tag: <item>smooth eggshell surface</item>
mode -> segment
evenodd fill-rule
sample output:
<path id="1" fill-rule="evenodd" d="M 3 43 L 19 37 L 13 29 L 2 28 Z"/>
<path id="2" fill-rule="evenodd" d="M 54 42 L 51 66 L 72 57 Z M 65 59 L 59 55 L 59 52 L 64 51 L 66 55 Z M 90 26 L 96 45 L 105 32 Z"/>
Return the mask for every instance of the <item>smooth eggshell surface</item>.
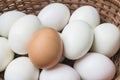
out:
<path id="1" fill-rule="evenodd" d="M 120 38 L 120 32 L 118 28 L 113 24 L 109 23 L 104 23 L 100 25 L 95 28 L 95 36 L 93 44 L 91 51 L 94 51 L 105 55 L 109 57 L 111 57 L 116 54 L 119 48 Z"/>
<path id="2" fill-rule="evenodd" d="M 50 68 L 57 64 L 59 61 L 62 55 L 63 50 L 63 46 L 62 41 L 57 31 L 54 29 L 46 27 L 43 28 L 36 33 L 33 37 L 29 44 L 28 49 L 28 54 L 31 60 L 37 67 L 42 68 Z"/>
<path id="3" fill-rule="evenodd" d="M 27 53 L 27 47 L 30 40 L 34 34 L 36 32 L 42 27 L 41 23 L 38 18 L 34 15 L 27 15 L 23 17 L 16 21 L 13 25 L 9 33 L 9 37 L 8 37 L 11 49 L 17 54 L 22 55 L 28 54 Z"/>
<path id="4" fill-rule="evenodd" d="M 62 55 L 60 61 L 58 62 L 60 62 L 64 61 L 65 57 L 66 56 Z M 60 32 L 58 32 L 59 35 L 62 41 L 62 36 Z"/>
<path id="5" fill-rule="evenodd" d="M 82 79 L 83 80 L 112 80 L 115 74 L 115 70 L 116 72 L 115 68 L 114 63 L 107 57 L 101 54 L 92 52 L 93 53 L 89 53 L 82 58 L 76 61 L 74 65 L 74 67 L 78 72 L 80 75 Z"/>
<path id="6" fill-rule="evenodd" d="M 54 68 L 46 70 L 45 69 L 43 70 L 42 71 L 40 75 L 40 76 L 39 80 L 81 80 L 79 74 L 71 67 L 67 65 L 63 64 L 57 64 Z"/>
<path id="7" fill-rule="evenodd" d="M 38 80 L 39 74 L 39 69 L 37 68 L 33 65 L 28 57 L 20 57 L 15 59 L 14 59 L 8 66 L 5 71 L 5 75 L 4 76 L 5 80 Z"/>
<path id="8" fill-rule="evenodd" d="M 74 21 L 70 23 L 63 29 L 62 34 L 61 34 L 64 45 L 64 54 L 66 58 L 71 59 L 73 60 L 78 59 L 86 54 L 90 48 L 92 44 L 93 40 L 93 29 L 85 22 L 79 20 L 75 20 L 77 21 Z"/>
<path id="9" fill-rule="evenodd" d="M 44 26 L 47 26 L 55 29 L 59 31 L 63 29 L 67 23 L 69 19 L 70 15 L 70 12 L 67 6 L 61 3 L 53 3 L 49 5 L 42 9 L 38 15 L 38 17 Z"/>
<path id="10" fill-rule="evenodd" d="M 15 11 L 10 11 L 3 13 L 0 17 L 0 35 L 6 37 L 8 37 L 9 33 L 10 30 L 12 26 L 17 20 L 26 15 L 27 14 L 17 11 L 13 10 Z"/>
<path id="11" fill-rule="evenodd" d="M 70 18 L 70 21 L 68 22 L 71 22 L 75 20 L 81 20 L 87 22 L 90 26 L 94 28 L 100 24 L 100 18 L 99 14 L 96 9 L 97 8 L 95 8 L 91 6 L 83 6 L 75 10 L 72 14 Z"/>
<path id="12" fill-rule="evenodd" d="M 0 72 L 4 70 L 7 66 L 13 59 L 14 58 L 14 54 L 10 48 L 8 41 L 6 38 L 0 37 Z"/>

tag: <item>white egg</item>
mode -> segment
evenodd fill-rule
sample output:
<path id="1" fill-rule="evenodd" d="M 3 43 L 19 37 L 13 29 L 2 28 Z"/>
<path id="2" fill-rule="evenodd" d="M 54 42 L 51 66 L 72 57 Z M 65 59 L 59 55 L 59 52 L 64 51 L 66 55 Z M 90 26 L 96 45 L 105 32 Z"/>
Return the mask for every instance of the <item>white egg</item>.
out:
<path id="1" fill-rule="evenodd" d="M 0 17 L 0 35 L 6 37 L 8 37 L 9 32 L 13 24 L 20 18 L 26 15 L 27 14 L 17 11 L 10 11 L 3 13 Z"/>
<path id="2" fill-rule="evenodd" d="M 64 55 L 62 55 L 60 61 L 59 62 L 65 61 L 63 60 L 65 59 Z M 62 35 L 59 31 L 58 33 L 62 41 Z"/>
<path id="3" fill-rule="evenodd" d="M 49 5 L 42 9 L 38 15 L 39 18 L 43 25 L 49 27 L 53 28 L 59 31 L 63 29 L 69 20 L 70 14 L 70 12 L 67 6 L 61 3 L 53 3 Z"/>
<path id="4" fill-rule="evenodd" d="M 46 70 L 45 69 L 43 70 L 42 71 L 40 75 L 40 76 L 39 80 L 80 80 L 80 77 L 78 73 L 71 67 L 67 65 L 63 64 L 57 64 L 54 68 Z"/>
<path id="5" fill-rule="evenodd" d="M 93 40 L 93 28 L 92 28 L 85 22 L 78 20 L 76 21 L 74 21 L 70 23 L 63 29 L 62 34 L 62 38 L 64 45 L 64 54 L 66 58 L 71 59 L 73 60 L 78 59 L 86 54 L 90 48 L 92 44 Z"/>
<path id="6" fill-rule="evenodd" d="M 83 6 L 79 8 L 73 12 L 70 18 L 70 22 L 76 20 L 82 20 L 86 22 L 94 28 L 98 25 L 100 24 L 100 18 L 99 14 L 96 9 L 97 8 L 95 8 L 91 6 Z"/>
<path id="7" fill-rule="evenodd" d="M 94 51 L 105 55 L 109 57 L 111 57 L 117 52 L 119 48 L 120 38 L 120 32 L 118 28 L 114 25 L 110 23 L 104 23 L 100 25 L 95 28 L 95 38 L 93 43 L 92 50 L 90 51 Z"/>
<path id="8" fill-rule="evenodd" d="M 34 34 L 35 32 L 39 30 L 42 26 L 41 23 L 38 18 L 34 15 L 27 15 L 23 17 L 16 21 L 13 25 L 9 33 L 9 41 L 11 49 L 15 52 L 16 52 L 16 54 L 22 55 L 27 54 L 27 47 L 29 42 L 31 38 Z"/>
<path id="9" fill-rule="evenodd" d="M 101 54 L 97 53 L 96 53 L 92 52 L 94 53 L 89 53 L 82 58 L 76 61 L 74 65 L 74 67 L 78 72 L 80 75 L 82 79 L 83 80 L 112 80 L 115 74 L 115 67 L 112 61 L 107 57 Z"/>
<path id="10" fill-rule="evenodd" d="M 14 54 L 10 48 L 8 41 L 6 38 L 0 37 L 0 72 L 5 70 L 5 69 L 9 63 L 13 60 L 14 56 Z"/>
<path id="11" fill-rule="evenodd" d="M 14 59 L 8 66 L 5 71 L 5 72 L 4 76 L 5 80 L 38 80 L 39 74 L 39 69 L 37 68 L 33 65 L 28 57 L 20 57 L 15 59 Z"/>

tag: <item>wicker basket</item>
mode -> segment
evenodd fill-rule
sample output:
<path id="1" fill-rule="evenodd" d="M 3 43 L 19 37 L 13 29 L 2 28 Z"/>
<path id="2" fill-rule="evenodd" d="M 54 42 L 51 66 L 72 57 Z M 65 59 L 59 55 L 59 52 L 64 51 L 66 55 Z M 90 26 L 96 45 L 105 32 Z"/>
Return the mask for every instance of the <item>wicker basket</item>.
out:
<path id="1" fill-rule="evenodd" d="M 58 2 L 63 3 L 67 5 L 71 11 L 71 13 L 77 8 L 84 5 L 90 5 L 96 7 L 96 9 L 97 9 L 99 13 L 101 18 L 101 22 L 110 22 L 116 24 L 116 26 L 118 26 L 120 30 L 120 0 L 0 0 L 0 13 L 1 13 L 12 10 L 16 10 L 24 12 L 28 14 L 29 12 L 29 14 L 33 14 L 37 15 L 42 8 L 51 3 Z M 120 49 L 117 54 L 113 57 L 112 58 L 112 59 L 116 66 L 117 70 L 116 74 L 114 78 L 114 80 L 120 80 Z M 1 73 L 0 74 L 0 80 L 2 80 L 4 72 L 3 72 Z M 71 63 L 72 65 L 73 61 L 69 61 L 70 64 Z M 69 62 L 68 61 L 67 59 L 65 62 Z"/>

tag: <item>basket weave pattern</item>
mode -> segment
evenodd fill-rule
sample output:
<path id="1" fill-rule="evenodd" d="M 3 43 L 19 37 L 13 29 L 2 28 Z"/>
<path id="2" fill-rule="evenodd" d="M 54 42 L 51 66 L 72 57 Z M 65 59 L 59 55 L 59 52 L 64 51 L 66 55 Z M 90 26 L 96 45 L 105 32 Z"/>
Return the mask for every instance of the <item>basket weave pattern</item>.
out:
<path id="1" fill-rule="evenodd" d="M 98 10 L 99 14 L 100 14 L 101 22 L 109 22 L 114 24 L 119 27 L 120 30 L 120 0 L 0 0 L 0 13 L 1 13 L 12 10 L 16 10 L 24 12 L 28 14 L 33 14 L 37 15 L 42 8 L 51 3 L 58 2 L 63 3 L 67 5 L 71 11 L 71 13 L 76 9 L 81 6 L 86 5 L 90 5 L 94 7 Z M 117 54 L 113 57 L 112 58 L 112 59 L 116 66 L 117 70 L 114 80 L 120 80 L 120 49 Z M 4 72 L 0 73 L 0 77 L 3 78 L 3 73 Z M 0 80 L 2 80 L 1 78 Z"/>

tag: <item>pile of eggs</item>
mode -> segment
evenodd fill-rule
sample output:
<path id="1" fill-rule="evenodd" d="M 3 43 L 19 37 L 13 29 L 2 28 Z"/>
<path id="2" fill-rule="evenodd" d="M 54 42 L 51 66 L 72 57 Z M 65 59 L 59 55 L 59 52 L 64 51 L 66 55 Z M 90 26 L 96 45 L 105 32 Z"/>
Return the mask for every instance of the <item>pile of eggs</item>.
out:
<path id="1" fill-rule="evenodd" d="M 113 79 L 114 76 L 116 71 L 114 63 L 112 62 L 110 58 L 115 55 L 119 49 L 120 45 L 120 30 L 114 24 L 110 23 L 104 23 L 100 24 L 100 16 L 96 9 L 93 7 L 88 5 L 80 7 L 77 9 L 71 14 L 69 8 L 65 5 L 61 3 L 52 3 L 43 8 L 37 16 L 31 14 L 27 14 L 17 11 L 10 11 L 3 13 L 0 17 L 0 36 L 1 34 L 0 41 L 0 72 L 4 71 L 4 76 L 5 80 L 61 80 L 109 80 Z M 64 58 L 75 61 L 73 67 L 69 65 L 62 63 L 63 60 L 64 62 Z M 14 54 L 21 55 L 20 57 L 14 58 Z M 42 69 L 42 71 L 39 70 Z"/>

